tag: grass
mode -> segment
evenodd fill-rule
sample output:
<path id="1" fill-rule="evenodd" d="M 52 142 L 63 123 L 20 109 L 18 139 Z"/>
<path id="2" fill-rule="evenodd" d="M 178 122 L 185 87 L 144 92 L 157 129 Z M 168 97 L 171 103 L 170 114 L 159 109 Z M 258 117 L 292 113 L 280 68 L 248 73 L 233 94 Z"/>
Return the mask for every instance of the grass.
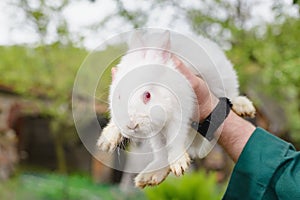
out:
<path id="1" fill-rule="evenodd" d="M 26 174 L 21 174 L 11 179 L 6 182 L 0 183 L 0 199 L 21 200 L 91 200 L 110 200 L 145 199 L 144 194 L 140 192 L 130 193 L 130 195 L 124 193 L 120 191 L 117 185 L 113 185 L 95 184 L 91 181 L 89 177 L 84 176 L 80 175 L 73 175 L 69 176 L 54 174 L 34 174 L 24 173 Z"/>

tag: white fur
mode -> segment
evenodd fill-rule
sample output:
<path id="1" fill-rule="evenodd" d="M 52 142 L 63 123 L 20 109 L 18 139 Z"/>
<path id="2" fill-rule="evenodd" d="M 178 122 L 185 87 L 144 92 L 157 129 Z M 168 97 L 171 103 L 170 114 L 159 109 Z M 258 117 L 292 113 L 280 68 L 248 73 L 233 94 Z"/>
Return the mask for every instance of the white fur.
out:
<path id="1" fill-rule="evenodd" d="M 98 141 L 98 145 L 102 150 L 111 151 L 123 137 L 133 138 L 137 136 L 142 137 L 147 137 L 151 136 L 149 140 L 154 153 L 154 160 L 135 178 L 136 186 L 141 187 L 148 185 L 156 185 L 163 181 L 171 170 L 175 175 L 182 175 L 189 165 L 190 161 L 190 156 L 203 158 L 210 151 L 214 144 L 208 141 L 197 133 L 191 129 L 191 122 L 195 113 L 196 105 L 196 101 L 194 93 L 191 87 L 187 84 L 183 84 L 173 83 L 178 85 L 176 92 L 181 94 L 183 104 L 179 105 L 174 96 L 167 88 L 163 88 L 156 85 L 145 86 L 136 91 L 129 101 L 128 110 L 129 118 L 126 123 L 120 123 L 119 131 L 116 131 L 116 126 L 112 117 L 108 127 L 104 129 L 102 134 Z M 201 76 L 207 83 L 211 91 L 218 97 L 227 97 L 233 101 L 234 105 L 233 109 L 237 109 L 237 113 L 243 115 L 249 115 L 253 116 L 255 110 L 250 100 L 245 97 L 239 97 L 238 90 L 239 86 L 236 74 L 231 64 L 226 57 L 221 49 L 214 43 L 204 38 L 200 38 L 188 44 L 176 34 L 171 34 L 168 32 L 146 34 L 142 36 L 140 32 L 136 32 L 132 37 L 129 45 L 130 49 L 128 54 L 121 59 L 115 79 L 112 83 L 110 91 L 110 102 L 114 101 L 112 95 L 121 79 L 133 70 L 148 64 L 161 65 L 176 70 L 170 52 L 173 52 L 181 57 L 186 65 L 197 75 Z M 159 105 L 163 110 L 164 115 L 155 115 L 150 118 L 150 112 L 154 105 Z M 146 104 L 140 98 L 144 91 L 150 91 L 153 98 Z M 166 49 L 161 51 L 151 49 L 136 51 L 131 51 L 142 47 L 152 47 Z M 148 74 L 159 81 L 167 77 L 163 74 Z M 166 166 L 160 170 L 156 168 L 165 160 L 167 160 Z M 127 128 L 138 124 L 138 128 L 134 130 Z M 103 138 L 111 134 L 115 135 L 103 140 Z M 200 53 L 198 44 L 202 47 Z M 187 62 L 191 62 L 194 66 Z"/>

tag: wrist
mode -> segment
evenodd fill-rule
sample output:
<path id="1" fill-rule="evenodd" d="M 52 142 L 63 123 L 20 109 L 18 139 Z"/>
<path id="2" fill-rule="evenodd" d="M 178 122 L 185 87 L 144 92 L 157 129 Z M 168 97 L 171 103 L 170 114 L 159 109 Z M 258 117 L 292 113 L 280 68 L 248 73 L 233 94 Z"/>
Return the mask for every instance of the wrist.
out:
<path id="1" fill-rule="evenodd" d="M 249 122 L 245 120 L 239 116 L 230 109 L 225 112 L 229 112 L 224 119 L 223 123 L 214 131 L 214 136 L 219 135 L 218 143 L 219 143 L 233 160 L 236 163 L 243 149 L 254 131 L 256 127 Z M 205 104 L 201 104 L 202 107 L 199 106 L 200 118 L 200 126 L 201 128 L 197 130 L 197 126 L 194 124 L 191 126 L 198 131 L 198 132 L 209 140 L 212 135 L 203 130 L 205 126 L 207 119 L 211 114 L 219 103 L 219 99 L 211 95 L 209 102 L 208 99 Z M 226 113 L 221 113 L 216 115 L 220 117 L 221 115 Z M 219 122 L 213 122 L 214 125 L 221 123 Z"/>
<path id="2" fill-rule="evenodd" d="M 216 135 L 217 130 L 219 130 L 219 128 L 224 122 L 231 110 L 232 105 L 229 99 L 225 97 L 220 97 L 217 104 L 213 110 L 211 112 L 203 121 L 197 122 L 192 122 L 192 128 L 194 128 L 194 129 L 208 140 L 210 141 L 215 138 L 219 136 Z"/>
<path id="3" fill-rule="evenodd" d="M 218 142 L 220 144 L 233 160 L 236 163 L 242 151 L 252 134 L 256 128 L 256 127 L 249 122 L 240 117 L 232 111 L 231 110 L 228 116 L 225 120 L 219 131 L 221 132 Z"/>

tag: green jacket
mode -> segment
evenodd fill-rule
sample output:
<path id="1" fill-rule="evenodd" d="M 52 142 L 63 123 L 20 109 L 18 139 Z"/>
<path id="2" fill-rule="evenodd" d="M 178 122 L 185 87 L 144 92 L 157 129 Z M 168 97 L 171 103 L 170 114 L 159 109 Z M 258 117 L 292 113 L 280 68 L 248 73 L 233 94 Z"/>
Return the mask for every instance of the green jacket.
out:
<path id="1" fill-rule="evenodd" d="M 223 198 L 225 200 L 239 199 L 246 200 L 274 200 L 278 199 L 285 200 L 300 200 L 300 152 L 297 152 L 291 144 L 284 141 L 260 128 L 257 128 L 252 135 L 244 148 L 234 169 L 226 192 Z"/>

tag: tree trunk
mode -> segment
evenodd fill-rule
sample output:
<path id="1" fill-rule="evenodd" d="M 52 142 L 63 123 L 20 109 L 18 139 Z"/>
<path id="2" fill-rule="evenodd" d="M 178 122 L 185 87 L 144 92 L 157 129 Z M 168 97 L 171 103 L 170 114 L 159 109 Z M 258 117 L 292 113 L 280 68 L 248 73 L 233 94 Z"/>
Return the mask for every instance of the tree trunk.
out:
<path id="1" fill-rule="evenodd" d="M 54 137 L 55 150 L 57 162 L 57 169 L 59 173 L 63 173 L 63 174 L 67 173 L 67 169 L 66 158 L 63 146 L 63 142 L 56 134 Z"/>

